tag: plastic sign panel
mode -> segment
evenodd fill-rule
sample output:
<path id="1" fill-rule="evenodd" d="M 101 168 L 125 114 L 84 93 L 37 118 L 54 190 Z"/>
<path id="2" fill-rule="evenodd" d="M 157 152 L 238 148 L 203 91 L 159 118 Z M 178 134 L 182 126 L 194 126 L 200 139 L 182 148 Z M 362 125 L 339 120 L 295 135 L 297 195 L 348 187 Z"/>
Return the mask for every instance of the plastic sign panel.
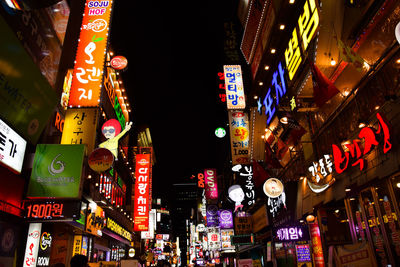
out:
<path id="1" fill-rule="evenodd" d="M 288 72 L 289 79 L 292 80 L 298 69 L 302 61 L 302 56 L 300 50 L 302 50 L 304 54 L 308 47 L 311 41 L 316 34 L 319 24 L 319 17 L 317 5 L 315 0 L 307 0 L 304 5 L 302 14 L 298 17 L 298 25 L 293 29 L 292 33 L 291 38 L 287 47 L 285 51 L 285 61 Z"/>
<path id="2" fill-rule="evenodd" d="M 0 162 L 18 174 L 21 173 L 22 166 L 23 164 L 25 151 L 27 142 L 19 135 L 4 122 L 0 118 Z"/>
<path id="3" fill-rule="evenodd" d="M 239 165 L 235 165 L 232 169 L 233 171 L 239 173 L 238 181 L 243 189 L 244 197 L 244 204 L 247 206 L 251 206 L 256 203 L 255 202 L 256 197 L 255 194 L 255 185 L 253 179 L 253 166 L 251 165 L 243 165 L 237 164 Z"/>
<path id="4" fill-rule="evenodd" d="M 285 70 L 280 61 L 278 65 L 278 70 L 275 71 L 271 82 L 271 86 L 268 90 L 263 100 L 262 100 L 261 96 L 258 100 L 258 111 L 261 115 L 263 106 L 265 106 L 265 114 L 267 117 L 267 125 L 269 125 L 271 121 L 275 116 L 277 109 L 280 104 L 280 101 L 287 92 L 285 80 Z M 273 93 L 275 92 L 275 98 Z"/>
<path id="5" fill-rule="evenodd" d="M 214 250 L 220 250 L 221 248 L 221 242 L 220 233 L 220 229 L 216 227 L 209 227 L 208 226 L 207 231 L 208 249 L 213 251 Z"/>
<path id="6" fill-rule="evenodd" d="M 233 215 L 231 210 L 220 210 L 218 211 L 219 219 L 219 225 L 221 229 L 230 229 L 234 227 L 233 220 Z"/>
<path id="7" fill-rule="evenodd" d="M 37 265 L 37 257 L 39 249 L 41 233 L 42 223 L 31 223 L 29 224 L 28 235 L 26 245 L 25 254 L 23 262 L 23 267 L 36 267 Z"/>
<path id="8" fill-rule="evenodd" d="M 95 108 L 83 108 L 79 109 L 75 108 L 71 108 L 66 111 L 66 113 L 61 141 L 61 144 L 83 144 L 87 145 L 87 153 L 91 153 L 93 151 L 95 144 L 96 132 L 96 128 L 98 120 L 98 110 Z"/>
<path id="9" fill-rule="evenodd" d="M 245 109 L 246 105 L 243 85 L 243 78 L 241 69 L 241 65 L 224 65 L 225 86 L 226 90 L 226 94 L 227 98 L 226 97 L 227 106 L 228 110 L 233 109 Z"/>
<path id="10" fill-rule="evenodd" d="M 312 162 L 312 165 L 308 167 L 309 174 L 309 178 L 307 181 L 309 188 L 315 193 L 320 193 L 326 190 L 329 186 L 335 182 L 335 178 L 333 176 L 333 168 L 332 157 L 326 154 L 320 159 L 316 162 Z"/>
<path id="11" fill-rule="evenodd" d="M 37 266 L 49 266 L 50 260 L 51 247 L 53 238 L 52 234 L 48 231 L 43 230 L 40 237 L 39 248 L 37 260 Z"/>
<path id="12" fill-rule="evenodd" d="M 32 171 L 28 188 L 27 195 L 28 198 L 80 198 L 81 190 L 81 177 L 85 145 L 68 145 L 46 144 L 39 144 L 36 148 Z"/>
<path id="13" fill-rule="evenodd" d="M 218 206 L 216 205 L 207 205 L 206 209 L 207 227 L 214 227 L 219 225 L 218 218 Z"/>
<path id="14" fill-rule="evenodd" d="M 112 0 L 97 1 L 91 0 L 87 0 L 85 6 L 75 63 L 72 83 L 70 92 L 69 107 L 94 107 L 99 105 L 104 67 L 105 56 L 107 48 L 111 13 L 113 2 Z"/>
<path id="15" fill-rule="evenodd" d="M 150 154 L 136 154 L 136 169 L 135 174 L 136 180 L 135 184 L 134 221 L 134 231 L 149 231 L 149 193 L 150 171 L 151 166 L 150 163 Z"/>
<path id="16" fill-rule="evenodd" d="M 311 241 L 313 249 L 314 266 L 319 267 L 324 267 L 325 265 L 322 244 L 321 240 L 320 231 L 318 224 L 318 222 L 314 222 L 314 223 L 309 224 L 309 228 Z"/>
<path id="17" fill-rule="evenodd" d="M 205 181 L 205 193 L 206 199 L 218 199 L 218 193 L 217 180 L 217 176 L 216 169 L 207 169 L 204 171 Z"/>
<path id="18" fill-rule="evenodd" d="M 149 215 L 149 230 L 147 231 L 141 231 L 141 239 L 154 239 L 155 234 L 155 230 L 156 222 L 157 224 L 156 217 L 157 211 L 153 209 L 151 209 Z M 160 214 L 159 212 L 158 214 Z"/>
<path id="19" fill-rule="evenodd" d="M 311 264 L 312 260 L 311 258 L 310 247 L 308 244 L 305 244 L 301 245 L 295 245 L 297 260 L 298 263 L 309 263 Z M 313 265 L 309 265 L 311 266 Z"/>
<path id="20" fill-rule="evenodd" d="M 231 143 L 232 165 L 240 164 L 244 164 L 249 163 L 250 140 L 249 121 L 247 113 L 237 110 L 229 111 L 230 137 Z"/>

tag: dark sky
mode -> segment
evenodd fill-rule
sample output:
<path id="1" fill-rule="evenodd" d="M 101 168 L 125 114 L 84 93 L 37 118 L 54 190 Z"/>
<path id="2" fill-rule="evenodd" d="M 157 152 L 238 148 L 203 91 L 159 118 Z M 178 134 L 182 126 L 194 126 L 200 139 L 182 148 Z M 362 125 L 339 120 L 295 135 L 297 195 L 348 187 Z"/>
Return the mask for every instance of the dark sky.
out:
<path id="1" fill-rule="evenodd" d="M 217 72 L 222 70 L 223 62 L 223 26 L 224 16 L 230 16 L 232 7 L 235 1 L 210 0 L 206 1 L 136 1 L 120 0 L 115 2 L 111 34 L 111 44 L 115 52 L 128 58 L 128 68 L 122 75 L 126 89 L 129 93 L 130 102 L 133 108 L 131 115 L 134 126 L 148 125 L 150 129 L 157 162 L 153 172 L 153 183 L 154 193 L 166 191 L 169 185 L 176 182 L 190 182 L 190 176 L 205 168 L 219 168 L 218 164 L 225 161 L 229 147 L 229 136 L 222 140 L 213 135 L 216 126 L 225 126 L 228 121 L 225 107 L 218 103 L 217 88 Z"/>

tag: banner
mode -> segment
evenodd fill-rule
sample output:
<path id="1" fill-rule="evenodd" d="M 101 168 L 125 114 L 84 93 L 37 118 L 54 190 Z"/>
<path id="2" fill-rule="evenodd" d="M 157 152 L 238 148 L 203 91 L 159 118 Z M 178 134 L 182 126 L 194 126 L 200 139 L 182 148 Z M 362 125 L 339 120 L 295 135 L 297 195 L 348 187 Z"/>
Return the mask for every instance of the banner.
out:
<path id="1" fill-rule="evenodd" d="M 89 154 L 93 151 L 95 144 L 96 132 L 96 128 L 98 121 L 98 112 L 97 108 L 69 108 L 66 112 L 63 131 L 62 134 L 61 144 L 83 144 L 87 145 L 87 149 L 86 153 Z"/>
<path id="2" fill-rule="evenodd" d="M 241 111 L 236 110 L 232 111 L 229 111 L 230 136 L 231 143 L 232 165 L 249 163 L 250 145 L 249 139 L 250 135 L 249 126 L 249 121 L 247 113 Z"/>
<path id="3" fill-rule="evenodd" d="M 85 6 L 84 14 L 82 22 L 81 29 L 75 62 L 73 77 L 68 107 L 93 107 L 100 105 L 100 98 L 104 68 L 105 55 L 107 48 L 110 24 L 110 19 L 113 2 L 112 0 L 98 1 L 87 0 Z"/>
<path id="4" fill-rule="evenodd" d="M 39 144 L 36 148 L 32 171 L 28 188 L 27 195 L 28 198 L 80 198 L 81 190 L 81 176 L 84 154 L 85 145 L 69 145 L 47 144 Z"/>
<path id="5" fill-rule="evenodd" d="M 135 186 L 134 218 L 134 231 L 149 231 L 149 194 L 150 172 L 151 167 L 150 162 L 150 154 L 136 154 L 136 169 L 135 173 L 136 181 Z"/>
<path id="6" fill-rule="evenodd" d="M 218 211 L 219 219 L 219 225 L 221 229 L 229 229 L 233 228 L 234 224 L 233 223 L 233 215 L 231 210 L 220 210 Z"/>

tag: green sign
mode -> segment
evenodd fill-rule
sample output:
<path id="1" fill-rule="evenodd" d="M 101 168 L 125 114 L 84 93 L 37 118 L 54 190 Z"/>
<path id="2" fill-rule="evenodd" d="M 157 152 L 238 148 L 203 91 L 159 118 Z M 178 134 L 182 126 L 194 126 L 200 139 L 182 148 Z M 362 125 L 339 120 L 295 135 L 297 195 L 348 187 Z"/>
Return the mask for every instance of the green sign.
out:
<path id="1" fill-rule="evenodd" d="M 120 105 L 117 97 L 115 97 L 114 106 L 114 108 L 117 118 L 121 125 L 122 129 L 122 130 L 126 128 L 125 127 L 126 121 Z"/>
<path id="2" fill-rule="evenodd" d="M 31 58 L 2 17 L 0 15 L 0 30 L 1 34 L 0 49 L 0 116 L 13 126 L 17 132 L 32 143 L 35 144 L 53 112 L 52 112 L 57 103 L 57 97 L 56 93 L 42 74 Z"/>
<path id="3" fill-rule="evenodd" d="M 84 155 L 85 145 L 69 145 L 47 144 L 39 144 L 36 148 L 32 171 L 27 193 L 27 197 L 36 197 L 71 198 L 80 198 L 81 175 Z"/>

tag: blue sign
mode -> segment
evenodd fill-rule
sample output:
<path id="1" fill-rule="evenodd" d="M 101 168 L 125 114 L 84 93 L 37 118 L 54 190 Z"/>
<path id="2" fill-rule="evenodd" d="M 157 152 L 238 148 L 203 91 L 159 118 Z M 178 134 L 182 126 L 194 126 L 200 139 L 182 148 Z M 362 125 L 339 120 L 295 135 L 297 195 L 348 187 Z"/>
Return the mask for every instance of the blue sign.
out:
<path id="1" fill-rule="evenodd" d="M 272 80 L 272 88 L 275 89 L 275 102 L 273 97 L 271 87 L 269 88 L 265 97 L 264 98 L 263 102 L 261 102 L 261 98 L 259 98 L 258 103 L 258 111 L 261 115 L 262 111 L 262 107 L 265 106 L 265 114 L 267 117 L 267 125 L 269 125 L 271 121 L 274 117 L 276 112 L 276 107 L 279 107 L 280 99 L 287 93 L 285 81 L 284 75 L 285 77 L 285 70 L 282 65 L 280 61 L 278 65 L 278 69 L 274 72 Z"/>

